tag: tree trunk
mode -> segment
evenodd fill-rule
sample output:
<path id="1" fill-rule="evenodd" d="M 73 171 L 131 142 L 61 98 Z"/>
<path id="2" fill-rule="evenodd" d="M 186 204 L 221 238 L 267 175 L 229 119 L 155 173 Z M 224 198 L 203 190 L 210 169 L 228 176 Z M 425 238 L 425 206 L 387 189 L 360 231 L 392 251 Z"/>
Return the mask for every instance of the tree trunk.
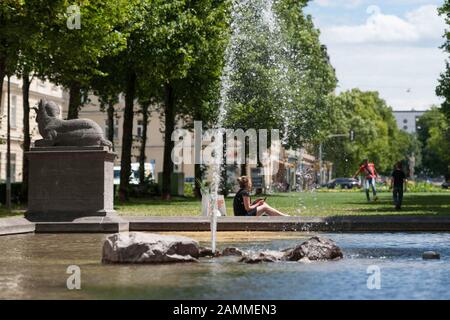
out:
<path id="1" fill-rule="evenodd" d="M 125 104 L 123 128 L 122 142 L 121 161 L 120 181 L 119 192 L 119 200 L 124 201 L 128 200 L 129 183 L 131 171 L 131 156 L 133 136 L 133 130 L 134 102 L 136 87 L 136 74 L 131 70 L 127 76 L 127 80 L 125 96 Z"/>
<path id="2" fill-rule="evenodd" d="M 203 179 L 203 172 L 200 161 L 202 149 L 202 141 L 201 143 L 202 138 L 201 136 L 194 139 L 199 139 L 199 141 L 194 141 L 195 148 L 199 147 L 201 149 L 199 150 L 195 150 L 194 173 L 195 177 L 194 186 L 194 195 L 197 199 L 201 199 L 202 198 L 201 189 L 201 183 Z M 202 115 L 201 102 L 197 103 L 196 108 L 194 114 L 194 124 L 195 122 L 196 121 L 202 121 Z"/>
<path id="3" fill-rule="evenodd" d="M 30 123 L 29 119 L 30 115 L 29 94 L 29 90 L 31 82 L 28 73 L 24 72 L 22 79 L 23 79 L 22 93 L 23 103 L 23 133 L 24 137 L 23 146 L 23 151 L 22 174 L 22 183 L 21 192 L 23 199 L 27 199 L 28 191 L 28 187 L 29 165 L 28 160 L 25 154 L 25 152 L 29 151 L 31 142 L 30 133 Z"/>
<path id="4" fill-rule="evenodd" d="M 108 105 L 107 113 L 108 119 L 107 118 L 108 126 L 107 139 L 111 142 L 113 146 L 113 151 L 114 149 L 114 133 L 115 129 L 114 118 L 114 104 L 113 102 L 109 102 Z"/>
<path id="5" fill-rule="evenodd" d="M 203 178 L 203 173 L 201 168 L 201 164 L 199 164 L 195 163 L 194 167 L 195 173 L 195 181 L 194 194 L 197 199 L 201 199 L 202 198 L 200 184 Z"/>
<path id="6" fill-rule="evenodd" d="M 68 115 L 67 119 L 77 119 L 79 115 L 79 111 L 81 104 L 81 87 L 79 83 L 77 82 L 72 82 L 70 86 L 69 87 L 69 102 Z"/>
<path id="7" fill-rule="evenodd" d="M 221 177 L 220 186 L 221 193 L 226 197 L 229 193 L 228 186 L 228 178 L 227 169 L 228 167 L 226 161 L 226 152 L 227 148 L 226 141 L 226 137 L 224 134 L 223 139 L 222 156 L 222 163 L 220 169 L 220 173 Z"/>
<path id="8" fill-rule="evenodd" d="M 6 75 L 6 58 L 2 56 L 0 58 L 0 107 L 2 104 L 3 86 L 4 79 Z"/>
<path id="9" fill-rule="evenodd" d="M 243 162 L 240 167 L 241 167 L 241 176 L 247 176 L 248 166 L 247 162 L 247 158 L 249 154 L 249 147 L 247 139 L 245 139 L 244 146 L 244 158 Z"/>
<path id="10" fill-rule="evenodd" d="M 170 190 L 171 188 L 171 175 L 173 171 L 173 163 L 171 158 L 171 154 L 174 144 L 171 138 L 172 133 L 174 130 L 175 123 L 174 100 L 174 96 L 173 87 L 168 82 L 165 86 L 165 101 L 164 105 L 165 123 L 164 146 L 164 151 L 162 181 L 162 198 L 169 201 L 171 194 Z"/>
<path id="11" fill-rule="evenodd" d="M 148 119 L 148 114 L 149 104 L 145 103 L 142 107 L 143 121 L 143 127 L 141 141 L 140 152 L 139 163 L 140 163 L 139 170 L 140 184 L 142 187 L 145 183 L 145 171 L 146 149 L 147 133 Z"/>

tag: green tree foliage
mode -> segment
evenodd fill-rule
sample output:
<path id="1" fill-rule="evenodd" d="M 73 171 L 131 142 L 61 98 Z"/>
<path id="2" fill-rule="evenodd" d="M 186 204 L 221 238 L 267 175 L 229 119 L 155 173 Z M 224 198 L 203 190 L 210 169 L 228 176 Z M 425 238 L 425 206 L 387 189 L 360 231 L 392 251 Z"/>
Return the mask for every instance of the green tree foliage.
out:
<path id="1" fill-rule="evenodd" d="M 408 159 L 409 155 L 416 151 L 416 145 L 412 136 L 399 130 L 391 109 L 379 96 L 377 92 L 363 92 L 358 89 L 354 89 L 342 93 L 334 98 L 333 125 L 330 129 L 331 133 L 346 134 L 353 130 L 355 137 L 354 142 L 346 137 L 332 138 L 325 141 L 324 159 L 334 162 L 334 168 L 336 176 L 351 176 L 365 157 L 374 162 L 380 173 L 389 174 L 395 162 Z"/>
<path id="2" fill-rule="evenodd" d="M 27 5 L 33 25 L 42 32 L 43 36 L 39 52 L 40 68 L 36 71 L 55 83 L 69 89 L 70 95 L 68 118 L 77 118 L 79 109 L 82 103 L 82 90 L 90 89 L 90 82 L 94 76 L 101 74 L 99 67 L 99 62 L 102 57 L 112 54 L 123 49 L 126 42 L 126 35 L 115 28 L 128 19 L 127 11 L 129 6 L 126 0 L 111 1 L 97 0 L 82 0 L 74 2 L 67 0 L 53 0 L 49 1 L 29 0 Z M 74 18 L 79 9 L 80 27 L 76 26 Z M 70 6 L 78 5 L 78 9 Z"/>
<path id="3" fill-rule="evenodd" d="M 442 110 L 446 115 L 449 120 L 450 118 L 450 64 L 448 60 L 446 62 L 446 69 L 441 75 L 439 80 L 439 84 L 436 90 L 437 95 L 445 99 L 442 105 Z M 444 4 L 439 8 L 439 12 L 442 17 L 443 15 L 448 26 L 450 24 L 450 0 L 445 0 Z M 442 47 L 448 55 L 450 52 L 450 29 L 447 28 L 444 36 L 445 42 Z"/>
<path id="4" fill-rule="evenodd" d="M 234 15 L 235 34 L 232 38 L 232 47 L 235 56 L 231 58 L 230 87 L 228 98 L 228 111 L 226 127 L 249 129 L 281 129 L 284 144 L 290 147 L 300 147 L 318 137 L 329 125 L 330 102 L 329 97 L 336 87 L 336 79 L 334 71 L 329 61 L 325 46 L 321 45 L 319 38 L 319 32 L 314 26 L 311 17 L 306 15 L 303 10 L 308 1 L 281 0 L 275 2 L 272 8 L 270 0 L 251 0 L 238 7 L 238 14 Z"/>
<path id="5" fill-rule="evenodd" d="M 19 48 L 26 34 L 22 31 L 25 31 L 20 27 L 24 21 L 23 5 L 23 1 L 13 0 L 0 1 L 0 84 L 3 85 L 3 80 L 6 75 L 12 75 L 15 73 L 17 66 L 17 59 L 19 55 Z M 2 101 L 2 96 L 3 90 L 0 90 L 0 101 Z"/>
<path id="6" fill-rule="evenodd" d="M 426 176 L 435 176 L 448 175 L 450 172 L 450 136 L 449 123 L 441 109 L 437 107 L 433 107 L 423 114 L 418 121 L 418 138 L 421 144 L 422 162 L 421 166 L 419 166 L 419 173 Z"/>
<path id="7" fill-rule="evenodd" d="M 287 45 L 287 59 L 289 67 L 288 77 L 290 86 L 289 93 L 291 103 L 288 104 L 288 114 L 289 124 L 288 141 L 290 147 L 301 147 L 307 142 L 311 142 L 325 133 L 331 124 L 333 120 L 330 116 L 332 106 L 331 99 L 337 84 L 335 71 L 330 62 L 326 47 L 319 42 L 320 31 L 315 28 L 311 16 L 304 14 L 304 8 L 309 1 L 287 0 L 277 1 L 277 9 Z"/>
<path id="8" fill-rule="evenodd" d="M 448 155 L 450 152 L 449 144 L 450 130 L 449 126 L 450 120 L 450 63 L 447 59 L 446 64 L 446 70 L 440 75 L 439 84 L 436 90 L 437 95 L 445 99 L 440 110 L 446 115 L 447 121 L 447 129 L 442 119 L 439 121 L 439 115 L 435 109 L 431 110 L 427 117 L 424 116 L 423 125 L 429 120 L 430 130 L 423 129 L 423 131 L 428 131 L 429 137 L 421 143 L 427 142 L 423 149 L 424 157 L 424 165 L 423 169 L 427 172 L 427 170 L 432 174 L 444 173 L 448 176 L 450 172 L 449 166 L 450 162 Z M 447 25 L 450 25 L 450 0 L 445 0 L 444 4 L 440 7 L 439 12 L 445 19 Z M 448 55 L 450 52 L 450 30 L 447 28 L 444 36 L 445 42 L 442 47 Z M 432 153 L 436 153 L 438 157 L 435 163 L 431 162 Z M 429 118 L 433 118 L 437 121 L 432 124 Z M 425 135 L 420 138 L 425 139 Z"/>
<path id="9" fill-rule="evenodd" d="M 173 170 L 173 164 L 170 160 L 173 144 L 171 137 L 174 130 L 177 116 L 187 114 L 193 117 L 209 120 L 209 107 L 214 104 L 205 103 L 214 96 L 213 90 L 217 88 L 222 64 L 221 59 L 226 38 L 226 1 L 204 0 L 199 1 L 175 0 L 169 2 L 161 0 L 153 2 L 155 9 L 153 19 L 146 21 L 143 31 L 150 40 L 146 42 L 147 48 L 146 54 L 152 58 L 150 64 L 150 74 L 159 85 L 162 100 L 164 108 L 164 159 L 162 189 L 163 198 L 170 198 L 170 177 Z M 199 112 L 195 113 L 195 108 L 201 108 Z"/>

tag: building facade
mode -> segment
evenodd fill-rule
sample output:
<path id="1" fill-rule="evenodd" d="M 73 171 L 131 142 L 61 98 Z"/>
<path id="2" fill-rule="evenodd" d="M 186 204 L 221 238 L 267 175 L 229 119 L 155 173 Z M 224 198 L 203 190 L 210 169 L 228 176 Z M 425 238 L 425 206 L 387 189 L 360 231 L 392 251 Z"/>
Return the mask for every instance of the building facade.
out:
<path id="1" fill-rule="evenodd" d="M 24 138 L 23 131 L 23 120 L 22 81 L 14 76 L 10 78 L 10 110 L 11 116 L 10 120 L 11 128 L 11 178 L 12 182 L 17 182 L 22 181 L 23 143 Z M 33 79 L 30 86 L 29 97 L 30 107 L 36 106 L 40 99 L 45 98 L 53 101 L 63 108 L 67 108 L 68 102 L 68 96 L 61 88 L 47 81 L 42 81 L 38 79 Z M 3 90 L 2 99 L 0 106 L 0 183 L 6 180 L 6 161 L 7 147 L 6 143 L 7 135 L 7 78 L 4 78 L 2 90 Z M 36 114 L 32 109 L 30 112 L 30 132 L 32 142 L 40 138 L 35 120 Z"/>
<path id="2" fill-rule="evenodd" d="M 13 183 L 22 181 L 23 137 L 23 119 L 22 80 L 12 76 L 10 85 L 11 91 L 11 173 Z M 265 176 L 265 184 L 279 183 L 283 181 L 291 190 L 295 190 L 299 183 L 298 174 L 299 170 L 303 172 L 314 170 L 315 158 L 304 151 L 282 150 L 280 154 L 280 173 L 273 176 Z M 155 174 L 154 179 L 158 180 L 158 173 L 162 172 L 164 160 L 164 127 L 163 120 L 157 106 L 154 105 L 148 120 L 146 149 L 146 162 L 151 163 Z M 30 102 L 30 107 L 37 106 L 39 100 L 44 98 L 55 102 L 62 110 L 62 117 L 66 119 L 68 108 L 68 93 L 61 88 L 47 81 L 42 81 L 34 78 L 31 83 L 29 96 Z M 0 111 L 0 183 L 6 179 L 6 149 L 7 109 L 7 83 L 6 78 L 3 84 L 3 92 Z M 104 131 L 106 137 L 108 130 L 107 112 L 103 110 L 97 97 L 90 94 L 88 101 L 80 110 L 79 117 L 94 120 Z M 120 167 L 120 158 L 122 149 L 123 125 L 123 117 L 125 105 L 124 95 L 120 95 L 118 103 L 114 107 L 114 149 L 116 156 L 115 165 Z M 133 129 L 133 145 L 131 162 L 139 162 L 141 139 L 143 128 L 142 114 L 139 106 L 136 102 Z M 194 162 L 174 164 L 174 172 L 183 173 L 185 181 L 194 182 L 195 168 Z M 35 112 L 30 110 L 30 130 L 32 143 L 40 137 L 35 120 Z M 190 158 L 194 160 L 194 140 L 191 132 L 191 139 L 187 139 L 188 143 L 184 143 L 182 153 L 190 152 Z M 240 166 L 232 166 L 228 172 L 230 182 L 235 181 L 238 176 L 244 174 L 240 169 Z M 184 120 L 179 119 L 176 124 L 176 129 L 185 127 Z M 246 174 L 250 175 L 254 166 L 249 165 Z"/>
<path id="3" fill-rule="evenodd" d="M 419 111 L 412 109 L 413 110 L 401 111 L 394 111 L 394 116 L 396 120 L 398 128 L 409 133 L 416 133 L 417 129 L 417 122 L 420 117 L 426 112 L 424 111 Z"/>

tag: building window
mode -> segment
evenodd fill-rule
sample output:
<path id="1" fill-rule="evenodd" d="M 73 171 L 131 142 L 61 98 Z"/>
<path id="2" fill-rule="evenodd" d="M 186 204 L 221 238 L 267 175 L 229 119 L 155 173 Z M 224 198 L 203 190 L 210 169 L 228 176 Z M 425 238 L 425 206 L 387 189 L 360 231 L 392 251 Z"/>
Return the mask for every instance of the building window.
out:
<path id="1" fill-rule="evenodd" d="M 137 135 L 138 137 L 142 137 L 143 131 L 143 122 L 142 120 L 138 120 L 137 127 Z"/>
<path id="2" fill-rule="evenodd" d="M 17 96 L 11 96 L 11 106 L 10 113 L 11 111 L 10 118 L 10 124 L 11 128 L 16 128 L 17 124 Z"/>
<path id="3" fill-rule="evenodd" d="M 403 126 L 404 131 L 405 130 L 408 130 L 408 126 L 404 125 L 406 126 Z"/>
<path id="4" fill-rule="evenodd" d="M 408 122 L 407 118 L 406 120 L 405 118 L 403 121 L 404 124 L 407 124 Z"/>

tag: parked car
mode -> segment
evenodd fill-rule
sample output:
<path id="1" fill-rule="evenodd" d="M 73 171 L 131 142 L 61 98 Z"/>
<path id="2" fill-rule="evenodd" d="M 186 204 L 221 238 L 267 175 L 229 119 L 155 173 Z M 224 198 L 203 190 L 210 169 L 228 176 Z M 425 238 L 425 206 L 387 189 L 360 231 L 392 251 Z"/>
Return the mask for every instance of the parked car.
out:
<path id="1" fill-rule="evenodd" d="M 446 181 L 448 182 L 441 183 L 443 184 L 441 185 L 443 189 L 449 189 L 450 187 L 450 181 Z"/>
<path id="2" fill-rule="evenodd" d="M 338 178 L 331 181 L 327 184 L 327 187 L 330 189 L 334 189 L 339 186 L 343 189 L 351 189 L 355 187 L 359 188 L 360 187 L 360 183 L 359 180 L 351 178 Z"/>

